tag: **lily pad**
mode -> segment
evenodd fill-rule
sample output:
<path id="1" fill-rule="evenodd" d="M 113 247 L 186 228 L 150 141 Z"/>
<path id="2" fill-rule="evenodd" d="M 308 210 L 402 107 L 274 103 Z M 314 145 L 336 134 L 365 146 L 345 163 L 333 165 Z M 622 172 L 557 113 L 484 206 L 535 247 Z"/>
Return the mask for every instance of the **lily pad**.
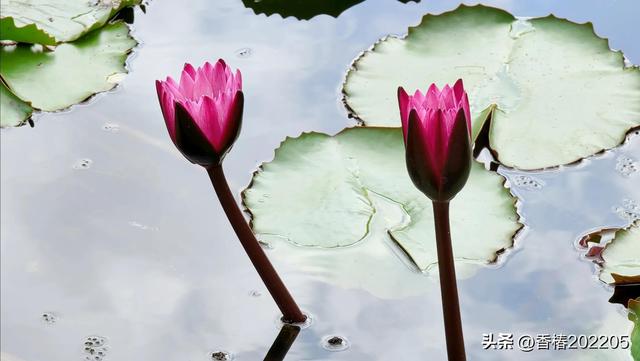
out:
<path id="1" fill-rule="evenodd" d="M 298 138 L 287 138 L 276 152 L 274 160 L 263 165 L 254 176 L 250 187 L 243 192 L 244 204 L 252 216 L 252 228 L 259 238 L 269 241 L 282 241 L 305 248 L 340 249 L 366 242 L 367 237 L 378 237 L 371 234 L 371 221 L 378 210 L 374 199 L 393 205 L 402 217 L 390 217 L 378 231 L 401 251 L 409 262 L 422 271 L 431 271 L 437 263 L 437 256 L 430 200 L 415 188 L 406 171 L 403 139 L 400 128 L 367 128 L 359 127 L 346 129 L 334 137 L 319 133 L 306 133 Z M 514 235 L 520 227 L 513 198 L 504 186 L 504 179 L 496 173 L 487 171 L 480 163 L 475 162 L 467 185 L 451 204 L 452 233 L 454 253 L 457 262 L 461 264 L 486 264 L 495 260 L 498 252 L 512 245 Z M 378 216 L 385 220 L 386 212 Z"/>
<path id="2" fill-rule="evenodd" d="M 274 14 L 278 14 L 285 18 L 292 16 L 300 20 L 308 20 L 318 15 L 324 14 L 336 18 L 345 11 L 353 6 L 366 0 L 257 0 L 242 0 L 245 7 L 250 8 L 257 14 L 263 14 L 270 16 Z M 397 0 L 406 3 L 410 1 L 418 2 L 421 0 Z"/>
<path id="3" fill-rule="evenodd" d="M 23 124 L 32 114 L 33 110 L 29 105 L 18 98 L 9 91 L 4 84 L 0 84 L 0 127 L 4 127 L 17 126 Z"/>
<path id="4" fill-rule="evenodd" d="M 63 109 L 87 99 L 95 93 L 111 89 L 120 81 L 126 72 L 125 61 L 132 48 L 136 45 L 136 41 L 130 36 L 128 27 L 123 22 L 116 22 L 89 34 L 76 42 L 60 44 L 52 51 L 47 51 L 42 46 L 21 44 L 14 46 L 3 46 L 0 50 L 2 61 L 0 65 L 0 74 L 11 92 L 22 101 L 30 103 L 34 109 L 54 111 Z"/>
<path id="5" fill-rule="evenodd" d="M 600 275 L 600 279 L 604 282 L 609 283 L 615 283 L 616 279 L 620 279 L 624 278 L 631 279 L 635 276 L 640 276 L 640 228 L 637 222 L 627 229 L 618 231 L 615 236 L 612 242 L 607 245 L 602 252 L 602 258 L 604 261 L 603 268 Z M 616 275 L 614 279 L 613 273 Z"/>
<path id="6" fill-rule="evenodd" d="M 629 310 L 630 308 L 629 320 L 634 321 L 634 327 L 631 334 L 631 353 L 634 360 L 640 360 L 640 298 L 635 300 L 631 300 L 628 305 Z"/>
<path id="7" fill-rule="evenodd" d="M 640 126 L 640 68 L 625 67 L 623 53 L 611 51 L 606 40 L 596 36 L 591 24 L 578 24 L 551 16 L 526 20 L 516 18 L 503 10 L 482 6 L 461 6 L 456 10 L 439 15 L 426 15 L 418 26 L 411 28 L 405 38 L 388 37 L 381 40 L 356 60 L 347 75 L 343 90 L 345 104 L 354 116 L 370 126 L 400 126 L 396 92 L 397 86 L 407 89 L 424 89 L 432 82 L 442 85 L 462 78 L 469 93 L 474 122 L 483 111 L 495 103 L 496 108 L 489 132 L 489 144 L 502 164 L 521 169 L 538 169 L 570 163 L 621 143 L 630 129 Z"/>
<path id="8" fill-rule="evenodd" d="M 0 12 L 2 16 L 0 23 L 1 36 L 2 40 L 11 40 L 15 41 L 48 45 L 53 45 L 60 42 L 69 42 L 77 39 L 89 32 L 103 26 L 122 8 L 139 4 L 142 0 L 99 0 L 95 1 L 81 0 L 3 0 L 0 6 Z"/>

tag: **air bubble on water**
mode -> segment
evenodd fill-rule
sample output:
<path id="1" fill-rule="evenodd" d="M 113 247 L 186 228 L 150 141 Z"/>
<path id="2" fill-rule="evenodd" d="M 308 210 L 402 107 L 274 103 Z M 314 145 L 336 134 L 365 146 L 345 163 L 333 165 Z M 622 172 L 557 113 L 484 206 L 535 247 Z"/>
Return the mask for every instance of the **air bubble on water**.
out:
<path id="1" fill-rule="evenodd" d="M 244 48 L 236 50 L 235 55 L 240 58 L 247 58 L 251 56 L 253 51 L 252 50 L 251 48 Z"/>
<path id="2" fill-rule="evenodd" d="M 300 328 L 301 329 L 306 329 L 310 327 L 313 323 L 314 321 L 314 316 L 307 312 L 303 310 L 302 312 L 306 317 L 304 321 L 302 322 L 289 322 L 284 319 L 284 316 L 280 316 L 277 321 L 278 321 L 278 326 L 280 327 L 284 324 L 296 326 Z"/>
<path id="3" fill-rule="evenodd" d="M 325 336 L 322 340 L 322 347 L 327 350 L 336 352 L 339 351 L 343 351 L 349 348 L 349 343 L 347 339 L 341 336 L 333 335 Z"/>
<path id="4" fill-rule="evenodd" d="M 120 126 L 117 124 L 109 122 L 106 122 L 102 127 L 103 130 L 114 133 L 119 131 L 120 130 Z"/>
<path id="5" fill-rule="evenodd" d="M 515 20 L 511 25 L 510 33 L 509 34 L 511 38 L 516 39 L 520 38 L 523 35 L 535 31 L 535 28 L 531 22 L 527 19 L 521 19 L 523 18 Z"/>
<path id="6" fill-rule="evenodd" d="M 56 314 L 52 312 L 46 312 L 41 315 L 41 317 L 42 321 L 47 324 L 53 324 L 57 321 L 57 317 L 58 318 Z"/>
<path id="7" fill-rule="evenodd" d="M 522 175 L 516 175 L 513 179 L 515 186 L 529 190 L 539 190 L 543 188 L 544 184 L 542 181 L 537 179 L 530 176 Z"/>
<path id="8" fill-rule="evenodd" d="M 108 352 L 107 341 L 106 337 L 99 336 L 93 335 L 95 336 L 87 336 L 84 340 L 83 345 L 83 349 L 85 356 L 85 361 L 102 361 L 106 357 Z"/>
<path id="9" fill-rule="evenodd" d="M 637 162 L 632 158 L 625 156 L 620 156 L 617 160 L 616 166 L 615 167 L 616 171 L 622 175 L 627 177 L 637 172 L 639 167 Z"/>
<path id="10" fill-rule="evenodd" d="M 82 159 L 78 161 L 73 165 L 73 169 L 81 170 L 88 169 L 90 168 L 93 162 L 91 159 Z"/>
<path id="11" fill-rule="evenodd" d="M 621 218 L 629 222 L 633 222 L 640 219 L 640 205 L 634 201 L 629 199 L 624 199 L 621 206 L 614 208 L 614 212 Z"/>
<path id="12" fill-rule="evenodd" d="M 231 353 L 224 351 L 215 351 L 211 353 L 210 354 L 210 360 L 217 361 L 226 361 L 233 360 L 233 356 Z"/>

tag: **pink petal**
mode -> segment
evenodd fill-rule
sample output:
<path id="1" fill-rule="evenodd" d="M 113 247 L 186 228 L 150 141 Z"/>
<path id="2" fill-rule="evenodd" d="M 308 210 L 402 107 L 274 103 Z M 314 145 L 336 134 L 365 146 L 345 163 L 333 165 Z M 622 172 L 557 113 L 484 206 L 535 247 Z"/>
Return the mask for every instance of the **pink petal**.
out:
<path id="1" fill-rule="evenodd" d="M 433 169 L 436 179 L 439 178 L 446 153 L 443 153 L 444 146 L 442 137 L 444 130 L 442 119 L 442 113 L 440 110 L 436 110 L 429 113 L 429 116 L 425 125 L 425 131 L 424 135 L 431 159 L 431 163 L 434 167 Z"/>
<path id="2" fill-rule="evenodd" d="M 238 135 L 241 126 L 243 106 L 244 104 L 244 96 L 242 91 L 238 91 L 232 96 L 234 97 L 227 100 L 228 104 L 226 107 L 226 113 L 222 123 L 223 125 L 221 139 L 221 151 L 226 150 L 235 140 Z"/>
<path id="3" fill-rule="evenodd" d="M 437 86 L 436 86 L 435 83 L 431 84 L 426 93 L 426 107 L 434 109 L 438 108 L 440 91 L 439 90 Z"/>
<path id="4" fill-rule="evenodd" d="M 201 111 L 202 117 L 201 122 L 199 125 L 203 132 L 211 143 L 213 147 L 216 151 L 221 151 L 222 136 L 223 130 L 220 125 L 220 115 L 216 106 L 215 100 L 210 97 L 206 96 L 202 100 Z"/>
<path id="5" fill-rule="evenodd" d="M 462 107 L 464 111 L 466 120 L 467 121 L 468 129 L 471 133 L 471 118 L 469 102 L 467 95 L 465 91 L 458 107 Z"/>
<path id="6" fill-rule="evenodd" d="M 183 72 L 185 72 L 193 79 L 195 79 L 196 71 L 192 65 L 188 63 L 185 63 L 183 70 Z"/>
<path id="7" fill-rule="evenodd" d="M 455 100 L 453 91 L 449 85 L 445 85 L 440 95 L 439 100 L 440 108 L 443 109 L 449 109 L 453 108 L 457 106 L 457 102 Z"/>
<path id="8" fill-rule="evenodd" d="M 462 79 L 458 79 L 454 85 L 453 88 L 454 95 L 456 100 L 456 103 L 459 103 L 462 98 L 463 94 L 465 94 L 464 87 Z"/>
<path id="9" fill-rule="evenodd" d="M 402 87 L 398 87 L 397 92 L 400 114 L 401 121 L 403 132 L 405 142 L 406 140 L 408 128 L 409 106 L 410 99 L 407 93 Z"/>
<path id="10" fill-rule="evenodd" d="M 165 87 L 163 82 L 156 80 L 156 88 L 159 101 L 164 120 L 171 138 L 175 143 L 175 118 L 174 113 L 173 102 L 169 94 L 165 91 Z"/>
<path id="11" fill-rule="evenodd" d="M 241 73 L 239 69 L 237 69 L 236 72 L 234 80 L 235 80 L 234 89 L 235 90 L 242 90 L 242 77 Z"/>
<path id="12" fill-rule="evenodd" d="M 180 78 L 179 90 L 183 97 L 189 99 L 195 99 L 194 93 L 194 89 L 195 81 L 187 71 L 183 71 Z"/>

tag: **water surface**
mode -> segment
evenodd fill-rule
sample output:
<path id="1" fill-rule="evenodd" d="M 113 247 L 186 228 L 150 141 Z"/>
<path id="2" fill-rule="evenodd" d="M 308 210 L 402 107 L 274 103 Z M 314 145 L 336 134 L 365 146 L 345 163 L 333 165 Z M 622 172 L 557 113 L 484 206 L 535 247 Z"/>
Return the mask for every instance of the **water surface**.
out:
<path id="1" fill-rule="evenodd" d="M 427 12 L 437 13 L 458 7 L 456 1 L 432 0 L 405 4 L 395 1 L 369 0 L 350 8 L 337 19 L 323 14 L 308 21 L 255 14 L 239 0 L 195 1 L 185 4 L 159 0 L 148 5 L 146 14 L 136 10 L 134 36 L 142 43 L 128 63 L 131 72 L 117 89 L 65 112 L 37 116 L 35 127 L 2 130 L 1 317 L 3 361 L 65 361 L 86 359 L 85 343 L 95 338 L 108 360 L 208 360 L 212 351 L 227 350 L 238 360 L 261 360 L 279 332 L 278 312 L 247 259 L 214 196 L 204 170 L 185 161 L 168 139 L 156 99 L 153 81 L 169 74 L 176 76 L 185 61 L 195 63 L 222 58 L 243 71 L 246 99 L 243 133 L 224 164 L 232 187 L 237 193 L 247 185 L 256 166 L 273 158 L 273 151 L 285 137 L 313 130 L 332 134 L 354 124 L 340 103 L 340 86 L 350 61 L 384 34 L 403 34 Z M 613 291 L 597 280 L 595 265 L 584 259 L 574 243 L 587 232 L 607 226 L 623 227 L 630 222 L 615 211 L 627 201 L 640 202 L 637 173 L 623 175 L 615 169 L 620 156 L 640 160 L 640 137 L 634 137 L 622 148 L 572 167 L 532 174 L 539 187 L 515 178 L 519 175 L 505 170 L 522 201 L 519 206 L 527 228 L 497 265 L 484 268 L 459 283 L 469 360 L 630 360 L 629 351 L 555 351 L 482 350 L 482 333 L 546 334 L 603 334 L 628 335 L 632 326 L 623 307 L 606 302 Z M 403 262 L 397 262 L 398 272 L 425 279 L 421 291 L 402 297 L 381 297 L 353 283 L 333 282 L 294 261 L 278 256 L 278 247 L 268 252 L 303 308 L 313 316 L 313 324 L 300 332 L 289 353 L 288 360 L 444 360 L 445 354 L 437 277 L 416 275 Z M 518 16 L 542 16 L 551 12 L 577 22 L 592 21 L 598 34 L 610 38 L 612 48 L 623 50 L 631 63 L 640 64 L 639 22 L 640 4 L 634 0 L 553 2 L 496 0 L 483 3 L 503 7 Z M 345 336 L 351 347 L 335 353 L 323 348 L 322 340 L 331 335 Z"/>

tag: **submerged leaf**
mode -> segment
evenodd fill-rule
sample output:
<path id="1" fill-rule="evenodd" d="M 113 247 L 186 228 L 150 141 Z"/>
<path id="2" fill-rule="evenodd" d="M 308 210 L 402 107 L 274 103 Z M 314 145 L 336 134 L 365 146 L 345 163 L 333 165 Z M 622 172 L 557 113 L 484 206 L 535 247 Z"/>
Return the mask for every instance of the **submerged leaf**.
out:
<path id="1" fill-rule="evenodd" d="M 433 82 L 441 85 L 462 78 L 469 93 L 474 124 L 478 124 L 484 110 L 492 106 L 496 107 L 489 132 L 489 144 L 502 164 L 523 169 L 537 169 L 570 163 L 621 143 L 629 130 L 640 125 L 640 72 L 637 67 L 625 68 L 623 54 L 610 50 L 607 41 L 596 36 L 590 24 L 578 24 L 551 16 L 526 20 L 517 19 L 505 11 L 480 5 L 471 7 L 463 5 L 456 10 L 439 15 L 426 15 L 418 26 L 410 28 L 406 38 L 385 37 L 355 61 L 347 76 L 343 91 L 345 104 L 355 116 L 367 125 L 400 126 L 395 94 L 398 85 L 410 89 L 421 89 Z"/>
<path id="2" fill-rule="evenodd" d="M 112 89 L 126 72 L 125 61 L 132 48 L 136 45 L 136 41 L 130 36 L 128 27 L 123 22 L 116 22 L 92 33 L 75 42 L 58 45 L 54 51 L 43 51 L 42 47 L 23 44 L 16 46 L 5 46 L 0 49 L 2 60 L 0 64 L 0 74 L 11 92 L 20 99 L 31 104 L 32 108 L 49 111 L 60 110 L 85 100 L 95 93 Z"/>
<path id="3" fill-rule="evenodd" d="M 263 164 L 261 170 L 254 175 L 251 186 L 243 192 L 244 203 L 251 215 L 253 231 L 264 241 L 297 245 L 303 247 L 286 247 L 289 255 L 302 254 L 320 268 L 327 268 L 326 272 L 346 267 L 346 274 L 360 273 L 364 278 L 370 277 L 376 265 L 386 261 L 385 267 L 393 268 L 399 261 L 391 252 L 390 248 L 396 249 L 403 259 L 423 271 L 431 271 L 437 264 L 437 258 L 431 201 L 416 189 L 408 176 L 404 160 L 404 146 L 401 130 L 397 128 L 349 128 L 334 136 L 317 133 L 307 133 L 297 138 L 289 138 L 282 143 L 272 162 Z M 504 180 L 500 175 L 485 170 L 480 163 L 474 162 L 468 184 L 452 202 L 451 219 L 454 254 L 460 266 L 486 264 L 496 259 L 496 254 L 512 245 L 514 235 L 520 227 L 513 199 L 503 185 Z M 338 258 L 343 254 L 349 254 L 352 259 L 345 264 L 340 263 L 348 257 Z M 383 285 L 368 285 L 381 293 Z M 380 278 L 397 277 L 390 271 Z"/>

